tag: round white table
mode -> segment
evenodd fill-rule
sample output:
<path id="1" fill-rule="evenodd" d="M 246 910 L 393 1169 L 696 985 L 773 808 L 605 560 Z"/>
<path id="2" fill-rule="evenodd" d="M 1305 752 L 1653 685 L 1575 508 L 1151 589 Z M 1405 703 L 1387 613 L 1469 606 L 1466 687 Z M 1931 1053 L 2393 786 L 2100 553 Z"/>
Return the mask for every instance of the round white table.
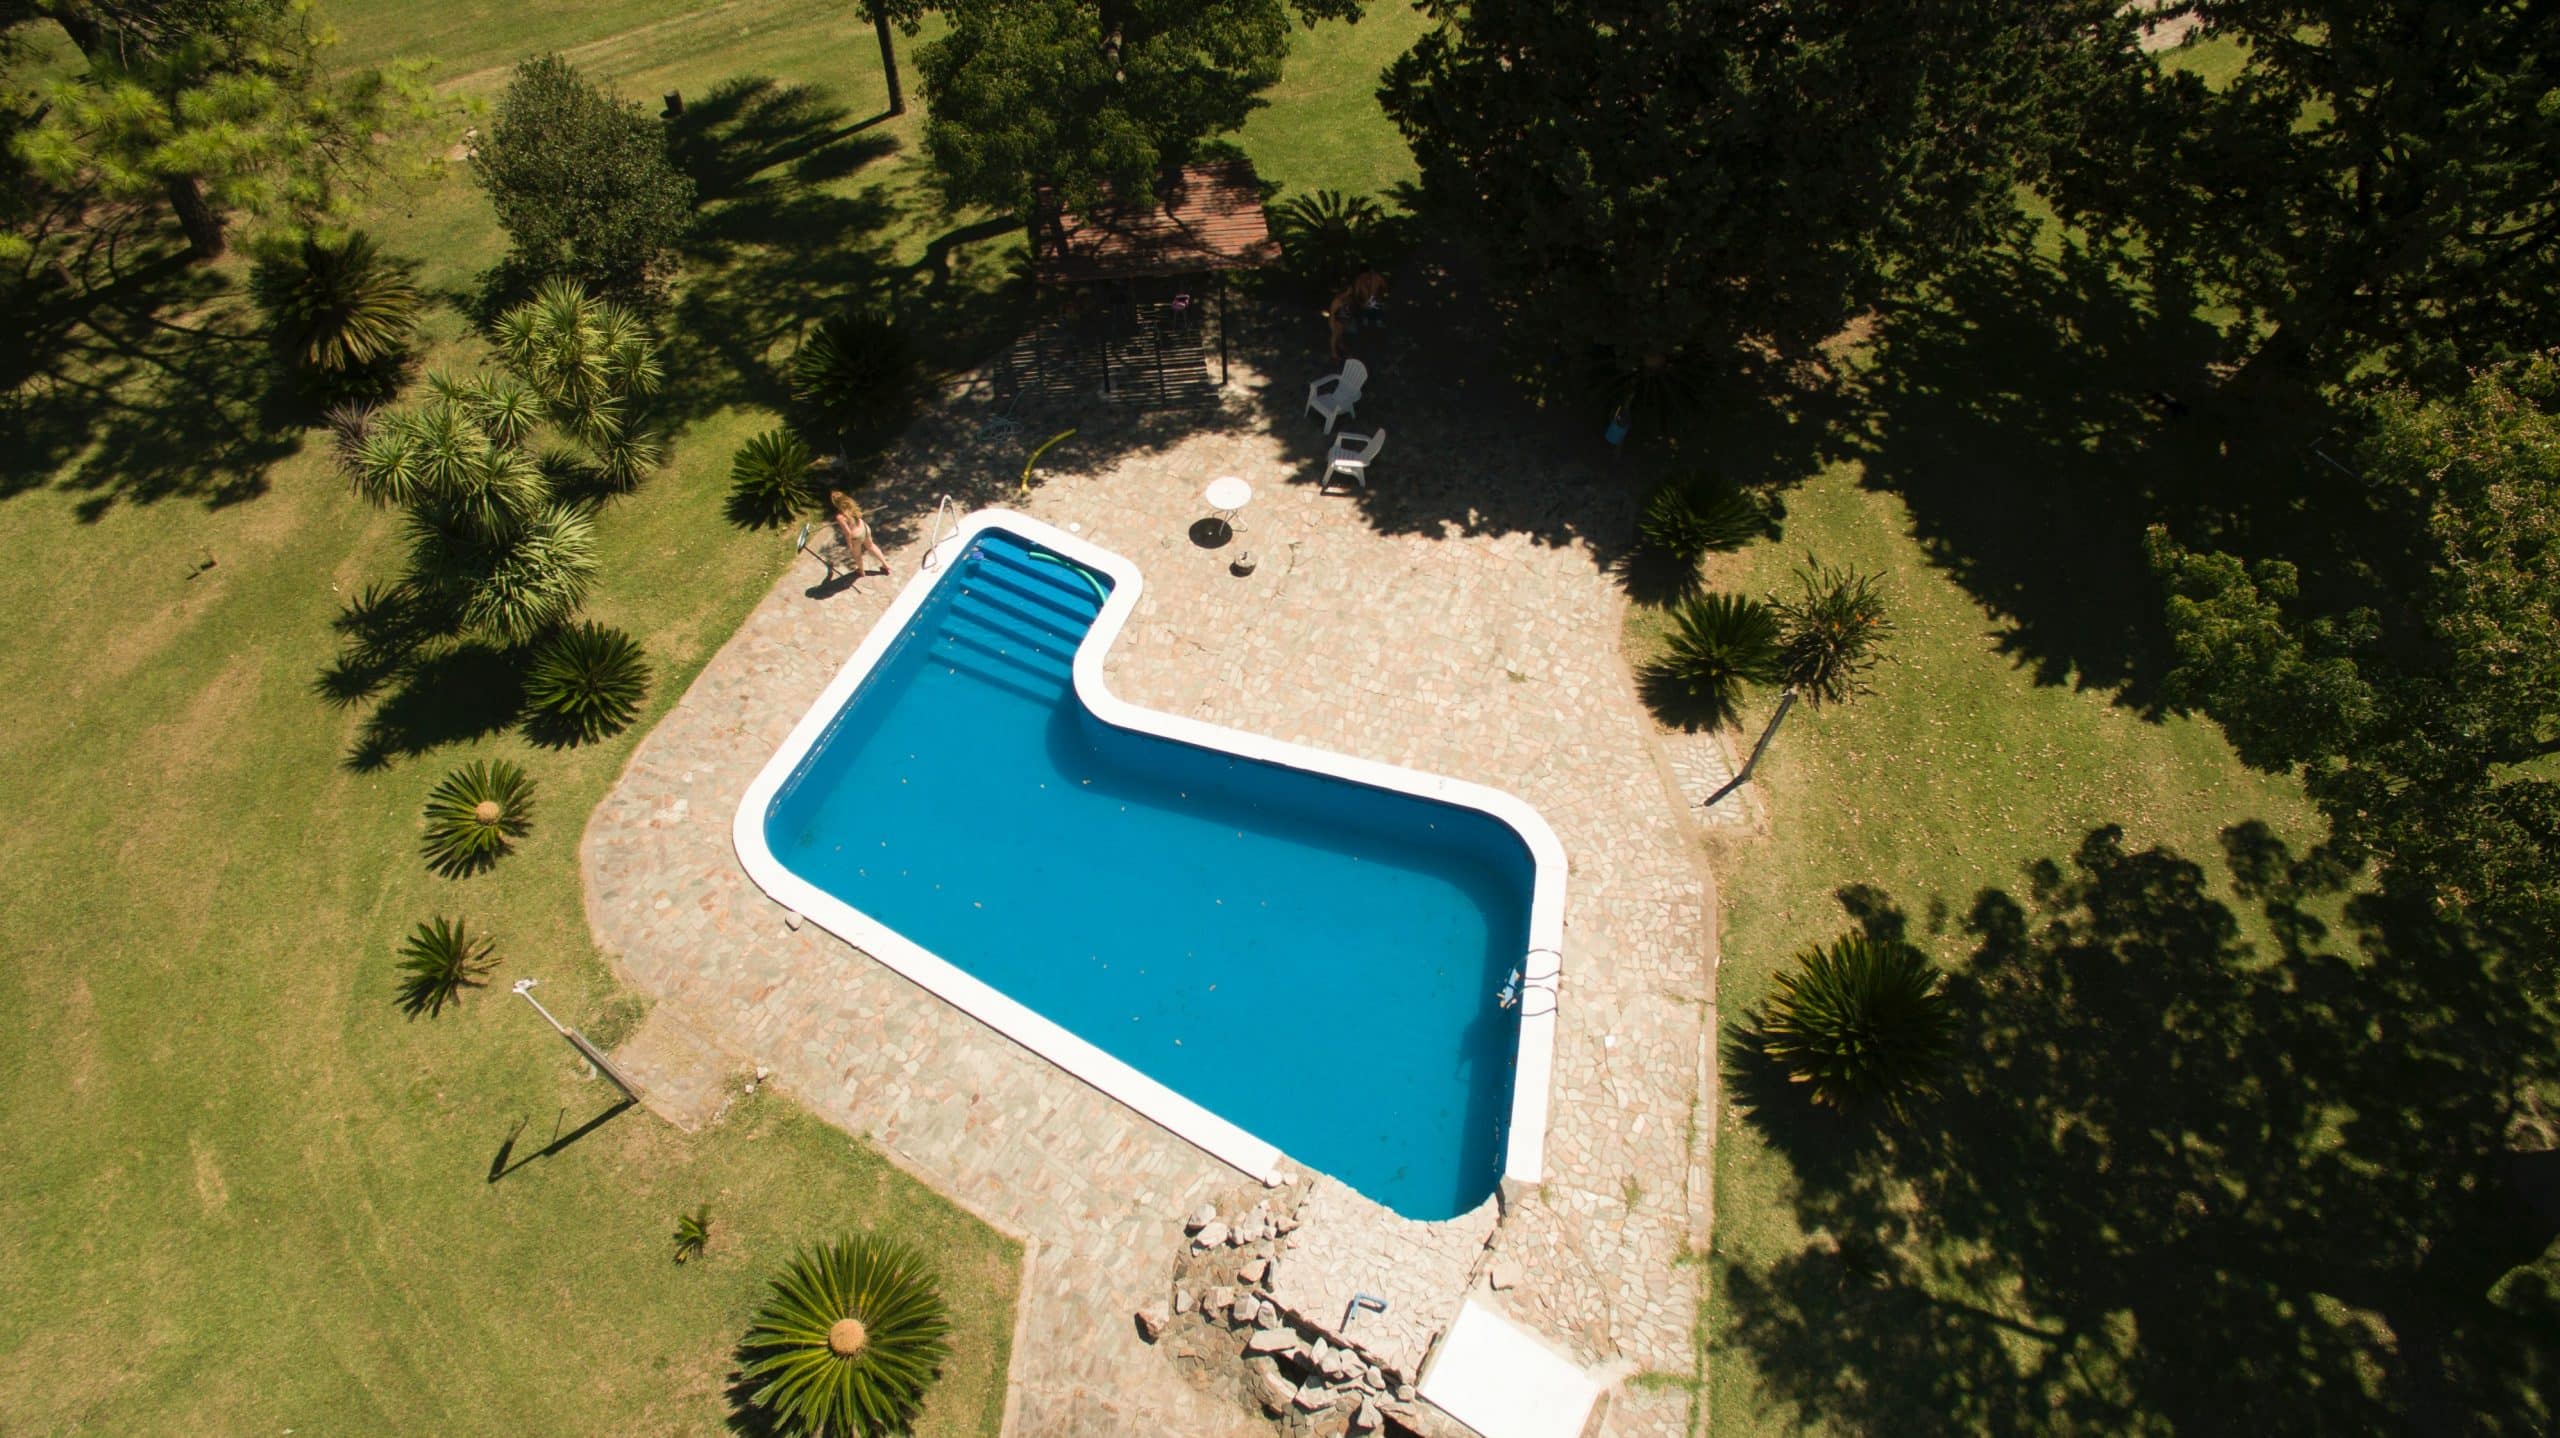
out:
<path id="1" fill-rule="evenodd" d="M 1252 488 L 1246 480 L 1238 476 L 1228 475 L 1213 480 L 1205 489 L 1204 498 L 1219 519 L 1234 527 L 1237 516 L 1252 498 Z"/>

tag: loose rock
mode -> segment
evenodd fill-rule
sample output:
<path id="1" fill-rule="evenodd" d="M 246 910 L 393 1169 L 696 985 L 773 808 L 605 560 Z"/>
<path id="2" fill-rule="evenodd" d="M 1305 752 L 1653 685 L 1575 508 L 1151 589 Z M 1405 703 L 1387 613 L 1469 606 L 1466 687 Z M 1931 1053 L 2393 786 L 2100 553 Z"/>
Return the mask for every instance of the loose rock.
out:
<path id="1" fill-rule="evenodd" d="M 1394 1391 L 1397 1401 L 1409 1403 L 1414 1400 L 1416 1390 L 1412 1384 L 1398 1384 Z"/>
<path id="2" fill-rule="evenodd" d="M 1270 1414 L 1277 1416 L 1285 1412 L 1297 1395 L 1297 1388 L 1278 1373 L 1276 1368 L 1263 1371 L 1259 1383 L 1259 1396 L 1264 1407 Z"/>
<path id="3" fill-rule="evenodd" d="M 1186 1314 L 1193 1308 L 1195 1301 L 1193 1294 L 1187 1289 L 1177 1289 L 1172 1300 L 1172 1312 L 1176 1315 Z"/>
<path id="4" fill-rule="evenodd" d="M 1225 1224 L 1212 1220 L 1196 1231 L 1193 1237 L 1194 1242 L 1202 1251 L 1226 1245 L 1231 1233 Z"/>
<path id="5" fill-rule="evenodd" d="M 1384 1391 L 1386 1386 L 1384 1372 L 1379 1368 L 1373 1365 L 1366 1368 L 1362 1376 L 1362 1380 L 1365 1386 L 1375 1391 Z"/>
<path id="6" fill-rule="evenodd" d="M 1267 1327 L 1256 1331 L 1248 1338 L 1246 1349 L 1247 1353 L 1276 1353 L 1288 1351 L 1295 1346 L 1296 1338 L 1291 1329 Z"/>
<path id="7" fill-rule="evenodd" d="M 1335 1402 L 1333 1393 L 1322 1383 L 1308 1381 L 1295 1391 L 1293 1400 L 1298 1407 L 1310 1412 L 1319 1411 L 1331 1406 Z"/>
<path id="8" fill-rule="evenodd" d="M 1186 1231 L 1195 1233 L 1216 1222 L 1218 1216 L 1214 1205 L 1204 1203 L 1185 1222 Z"/>
<path id="9" fill-rule="evenodd" d="M 1280 1314 L 1275 1302 L 1267 1297 L 1258 1302 L 1257 1321 L 1260 1326 L 1267 1327 L 1280 1326 Z"/>
<path id="10" fill-rule="evenodd" d="M 1238 1268 L 1236 1276 L 1239 1282 L 1246 1285 L 1260 1284 L 1268 1270 L 1269 1262 L 1267 1258 L 1255 1257 Z"/>
<path id="11" fill-rule="evenodd" d="M 1350 1420 L 1351 1432 L 1365 1432 L 1378 1428 L 1382 1419 L 1376 1404 L 1371 1400 L 1364 1397 Z"/>
<path id="12" fill-rule="evenodd" d="M 1229 1311 L 1233 1322 L 1240 1326 L 1253 1324 L 1258 1318 L 1259 1302 L 1253 1295 L 1247 1294 L 1238 1297 L 1231 1306 Z"/>
<path id="13" fill-rule="evenodd" d="M 1208 1289 L 1202 1296 L 1202 1305 L 1205 1310 L 1213 1312 L 1232 1308 L 1235 1300 L 1235 1289 L 1222 1285 Z"/>
<path id="14" fill-rule="evenodd" d="M 1161 1306 L 1152 1306 L 1138 1311 L 1134 1317 L 1140 1333 L 1147 1342 L 1155 1343 L 1170 1320 L 1167 1313 Z"/>

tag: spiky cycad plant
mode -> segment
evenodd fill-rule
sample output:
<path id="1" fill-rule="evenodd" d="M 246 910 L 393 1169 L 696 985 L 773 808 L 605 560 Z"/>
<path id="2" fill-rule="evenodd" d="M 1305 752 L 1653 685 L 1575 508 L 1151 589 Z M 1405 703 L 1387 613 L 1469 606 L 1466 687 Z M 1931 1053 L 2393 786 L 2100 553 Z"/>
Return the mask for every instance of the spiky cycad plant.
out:
<path id="1" fill-rule="evenodd" d="M 1663 653 L 1648 667 L 1643 679 L 1648 698 L 1665 718 L 1706 728 L 1732 721 L 1746 683 L 1771 683 L 1779 673 L 1779 631 L 1776 616 L 1768 606 L 1749 597 L 1710 593 L 1685 599 L 1671 609 L 1672 626 Z"/>
<path id="2" fill-rule="evenodd" d="M 1866 692 L 1865 675 L 1875 664 L 1894 627 L 1884 613 L 1879 577 L 1833 568 L 1809 556 L 1806 568 L 1798 571 L 1799 597 L 1776 606 L 1786 629 L 1781 659 L 1785 684 L 1818 706 Z"/>
<path id="3" fill-rule="evenodd" d="M 775 428 L 751 437 L 734 455 L 728 511 L 733 522 L 752 527 L 767 527 L 785 523 L 809 507 L 812 496 L 808 481 L 814 457 L 806 443 L 788 428 Z"/>
<path id="4" fill-rule="evenodd" d="M 526 697 L 538 725 L 584 743 L 617 731 L 631 721 L 647 691 L 651 673 L 641 647 L 625 632 L 587 620 L 560 630 L 547 638 L 536 652 L 526 677 Z"/>
<path id="5" fill-rule="evenodd" d="M 875 1235 L 860 1233 L 802 1251 L 774 1280 L 772 1294 L 757 1314 L 744 1341 L 751 1404 L 798 1438 L 860 1438 L 904 1430 L 949 1352 L 950 1323 L 934 1275 L 912 1249 Z"/>
<path id="6" fill-rule="evenodd" d="M 914 360 L 906 337 L 886 315 L 854 309 L 822 322 L 802 341 L 790 365 L 790 390 L 795 406 L 819 432 L 849 433 L 891 412 L 904 394 Z"/>
<path id="7" fill-rule="evenodd" d="M 691 1214 L 680 1214 L 674 1234 L 674 1261 L 679 1265 L 703 1254 L 710 1239 L 711 1225 L 708 1204 L 699 1206 Z"/>
<path id="8" fill-rule="evenodd" d="M 1372 198 L 1326 190 L 1296 196 L 1271 208 L 1269 218 L 1289 272 L 1322 285 L 1344 285 L 1384 237 L 1386 214 Z"/>
<path id="9" fill-rule="evenodd" d="M 426 803 L 422 850 L 431 868 L 449 877 L 471 874 L 489 867 L 530 830 L 535 786 L 520 767 L 506 760 L 476 761 L 456 769 L 432 791 Z"/>
<path id="10" fill-rule="evenodd" d="M 406 358 L 423 298 L 404 265 L 383 254 L 371 237 L 358 230 L 336 244 L 308 238 L 291 251 L 261 258 L 251 270 L 251 293 L 272 324 L 276 342 L 289 361 L 331 392 L 351 392 Z"/>
<path id="11" fill-rule="evenodd" d="M 1777 990 L 1755 1021 L 1761 1050 L 1820 1103 L 1844 1109 L 1877 1108 L 1899 1116 L 1931 1089 L 1955 1049 L 1956 1025 L 1937 968 L 1913 946 L 1857 934 L 1805 951 L 1795 970 L 1778 976 Z"/>
<path id="12" fill-rule="evenodd" d="M 400 985 L 399 1006 L 411 1016 L 438 1016 L 443 1007 L 458 1000 L 464 988 L 483 986 L 486 974 L 495 964 L 492 939 L 470 937 L 463 922 L 440 917 L 419 924 L 404 944 L 399 967 L 404 976 Z"/>
<path id="13" fill-rule="evenodd" d="M 1638 525 L 1643 544 L 1656 555 L 1693 565 L 1708 552 L 1738 548 L 1762 533 L 1763 520 L 1759 505 L 1732 484 L 1705 476 L 1688 476 L 1665 482 L 1648 500 Z"/>

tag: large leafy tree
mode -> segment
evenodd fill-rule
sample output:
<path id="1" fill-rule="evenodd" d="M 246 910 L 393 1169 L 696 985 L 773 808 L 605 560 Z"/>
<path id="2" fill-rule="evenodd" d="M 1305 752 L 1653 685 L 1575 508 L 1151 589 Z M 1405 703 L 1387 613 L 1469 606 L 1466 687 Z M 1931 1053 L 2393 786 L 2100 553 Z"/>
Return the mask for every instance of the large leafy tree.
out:
<path id="1" fill-rule="evenodd" d="M 59 23 L 87 59 L 86 71 L 43 86 L 41 118 L 13 140 L 18 157 L 36 177 L 58 188 L 90 185 L 116 198 L 165 197 L 199 259 L 217 257 L 227 248 L 226 217 L 242 211 L 297 239 L 339 218 L 349 177 L 380 167 L 393 152 L 376 135 L 399 127 L 426 103 L 413 66 L 335 71 L 324 60 L 331 38 L 316 22 L 307 0 L 9 0 L 0 6 L 0 25 L 44 17 Z"/>
<path id="2" fill-rule="evenodd" d="M 940 6 L 952 31 L 917 52 L 928 103 L 926 149 L 950 200 L 1032 218 L 1044 190 L 1058 207 L 1079 208 L 1109 193 L 1147 194 L 1168 168 L 1187 160 L 1204 138 L 1241 127 L 1261 91 L 1278 78 L 1287 49 L 1290 12 L 1311 25 L 1320 18 L 1357 19 L 1359 0 L 955 0 Z"/>
<path id="3" fill-rule="evenodd" d="M 2219 718 L 2244 758 L 2264 768 L 2302 771 L 2349 853 L 2378 857 L 2386 886 L 2469 919 L 2549 962 L 2549 937 L 2560 925 L 2560 653 L 2560 359 L 2545 355 L 2480 371 L 2462 393 L 2437 399 L 2394 389 L 2369 404 L 2370 430 L 2357 455 L 2384 527 L 2412 541 L 2362 578 L 2366 591 L 2395 596 L 2389 605 L 2330 600 L 2334 579 L 2309 595 L 2292 564 L 2187 549 L 2155 530 L 2152 557 L 2169 588 L 2168 617 L 2177 652 L 2171 695 Z"/>
<path id="4" fill-rule="evenodd" d="M 473 172 L 490 197 L 511 242 L 511 263 L 525 279 L 569 278 L 604 293 L 636 297 L 663 279 L 694 219 L 694 186 L 670 160 L 664 126 L 631 103 L 612 98 L 555 53 L 522 62 L 500 102 L 497 117 L 473 157 Z"/>
<path id="5" fill-rule="evenodd" d="M 1512 332 L 1542 360 L 1553 350 L 1599 362 L 1619 393 L 1677 390 L 1680 378 L 1749 346 L 1795 351 L 1834 333 L 1893 278 L 1907 285 L 1996 237 L 2017 213 L 2017 186 L 2039 175 L 2044 155 L 2077 139 L 2094 96 L 2134 64 L 2109 0 L 1987 0 L 1963 5 L 1845 0 L 1684 0 L 1660 4 L 1556 5 L 1547 0 L 1425 0 L 1440 23 L 1389 70 L 1382 98 L 1419 160 L 1427 190 L 1483 241 Z"/>
<path id="6" fill-rule="evenodd" d="M 2204 37 L 2239 41 L 2242 68 L 2219 89 L 2176 69 L 2155 72 L 2144 96 L 2081 152 L 2056 192 L 2078 219 L 2140 236 L 2148 254 L 2184 265 L 2212 299 L 2233 311 L 2233 345 L 2246 389 L 2338 381 L 2374 355 L 2458 383 L 2459 367 L 2548 341 L 2547 318 L 2560 294 L 2560 37 L 2547 6 L 2515 0 L 2202 0 L 2191 5 Z"/>

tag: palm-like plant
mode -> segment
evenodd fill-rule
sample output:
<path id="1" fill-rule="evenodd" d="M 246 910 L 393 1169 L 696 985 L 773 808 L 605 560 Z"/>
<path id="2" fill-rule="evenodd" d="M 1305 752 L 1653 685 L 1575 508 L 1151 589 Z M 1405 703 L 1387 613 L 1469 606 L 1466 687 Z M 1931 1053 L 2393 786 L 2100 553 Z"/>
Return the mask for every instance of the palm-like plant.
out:
<path id="1" fill-rule="evenodd" d="M 1661 557 L 1693 565 L 1708 552 L 1738 548 L 1756 538 L 1763 530 L 1762 511 L 1750 497 L 1729 483 L 1701 475 L 1667 481 L 1649 498 L 1638 525 L 1643 545 Z"/>
<path id="2" fill-rule="evenodd" d="M 1382 240 L 1387 222 L 1384 210 L 1372 198 L 1325 190 L 1297 196 L 1270 208 L 1269 218 L 1289 272 L 1322 285 L 1344 284 Z"/>
<path id="3" fill-rule="evenodd" d="M 753 436 L 734 454 L 727 511 L 734 522 L 755 528 L 783 524 L 807 507 L 812 497 L 807 479 L 815 457 L 800 436 L 786 428 L 777 428 Z"/>
<path id="4" fill-rule="evenodd" d="M 773 1280 L 773 1291 L 747 1330 L 745 1378 L 753 1387 L 749 1401 L 787 1432 L 803 1438 L 859 1438 L 899 1431 L 910 1421 L 949 1350 L 950 1323 L 934 1277 L 918 1254 L 890 1240 L 864 1233 L 821 1244 L 800 1254 Z"/>
<path id="5" fill-rule="evenodd" d="M 1759 1047 L 1796 1082 L 1806 1084 L 1815 1101 L 1844 1109 L 1875 1107 L 1900 1116 L 1929 1091 L 1955 1049 L 1956 1025 L 1937 968 L 1911 945 L 1853 934 L 1802 954 L 1796 970 L 1778 976 L 1778 990 L 1755 1020 Z"/>
<path id="6" fill-rule="evenodd" d="M 1884 613 L 1879 577 L 1832 568 L 1809 556 L 1807 568 L 1798 571 L 1799 597 L 1776 606 L 1786 628 L 1781 665 L 1785 683 L 1817 706 L 1867 692 L 1864 676 L 1878 661 L 1882 644 L 1891 636 L 1893 625 Z"/>
<path id="7" fill-rule="evenodd" d="M 252 268 L 250 292 L 272 322 L 276 343 L 290 361 L 329 389 L 350 389 L 396 365 L 407 354 L 423 299 L 404 265 L 386 256 L 369 236 L 358 230 L 336 244 L 308 238 L 291 252 L 264 257 Z"/>
<path id="8" fill-rule="evenodd" d="M 1664 650 L 1643 675 L 1648 697 L 1664 716 L 1706 728 L 1732 721 L 1745 683 L 1770 683 L 1778 677 L 1780 652 L 1777 616 L 1766 604 L 1744 596 L 1709 594 L 1684 599 L 1671 610 L 1672 627 Z"/>
<path id="9" fill-rule="evenodd" d="M 802 341 L 790 365 L 790 389 L 794 403 L 816 429 L 843 435 L 891 413 L 904 395 L 914 360 L 906 336 L 886 316 L 857 308 L 825 320 Z"/>
<path id="10" fill-rule="evenodd" d="M 537 651 L 526 677 L 526 698 L 539 723 L 581 741 L 591 741 L 621 729 L 633 719 L 650 683 L 650 669 L 639 645 L 624 631 L 585 621 L 552 634 Z"/>
<path id="11" fill-rule="evenodd" d="M 400 968 L 405 976 L 400 985 L 399 1006 L 410 1015 L 438 1016 L 445 1005 L 457 1001 L 463 988 L 483 986 L 486 974 L 494 965 L 492 939 L 470 937 L 462 921 L 437 918 L 419 924 L 403 946 Z"/>
<path id="12" fill-rule="evenodd" d="M 569 620 L 583 602 L 598 569 L 591 519 L 583 512 L 565 505 L 551 504 L 500 525 L 493 534 L 470 522 L 468 513 L 446 506 L 413 512 L 411 527 L 411 577 L 430 598 L 451 604 L 463 627 L 510 644 L 523 644 Z"/>
<path id="13" fill-rule="evenodd" d="M 494 340 L 503 364 L 552 404 L 563 426 L 584 441 L 597 426 L 619 427 L 622 407 L 632 399 L 654 395 L 664 380 L 657 341 L 636 310 L 591 296 L 573 280 L 547 280 L 531 299 L 506 311 L 494 326 Z"/>
<path id="14" fill-rule="evenodd" d="M 701 1255 L 707 1247 L 711 1231 L 708 1205 L 701 1205 L 692 1213 L 680 1215 L 674 1233 L 674 1262 L 681 1264 Z"/>
<path id="15" fill-rule="evenodd" d="M 449 877 L 485 870 L 530 830 L 534 785 L 520 767 L 506 760 L 472 762 L 454 771 L 432 791 L 425 805 L 424 855 L 432 869 Z"/>
<path id="16" fill-rule="evenodd" d="M 630 401 L 655 391 L 662 379 L 655 340 L 636 314 L 557 282 L 499 319 L 496 338 L 505 369 L 466 377 L 431 375 L 426 400 L 406 412 L 378 413 L 341 431 L 340 452 L 360 496 L 408 512 L 411 568 L 398 590 L 446 625 L 512 645 L 524 644 L 572 619 L 597 573 L 592 517 L 566 501 L 559 479 L 582 472 L 624 488 L 664 460 L 662 439 L 630 419 Z M 566 454 L 544 446 L 545 437 L 567 435 L 584 453 Z"/>

